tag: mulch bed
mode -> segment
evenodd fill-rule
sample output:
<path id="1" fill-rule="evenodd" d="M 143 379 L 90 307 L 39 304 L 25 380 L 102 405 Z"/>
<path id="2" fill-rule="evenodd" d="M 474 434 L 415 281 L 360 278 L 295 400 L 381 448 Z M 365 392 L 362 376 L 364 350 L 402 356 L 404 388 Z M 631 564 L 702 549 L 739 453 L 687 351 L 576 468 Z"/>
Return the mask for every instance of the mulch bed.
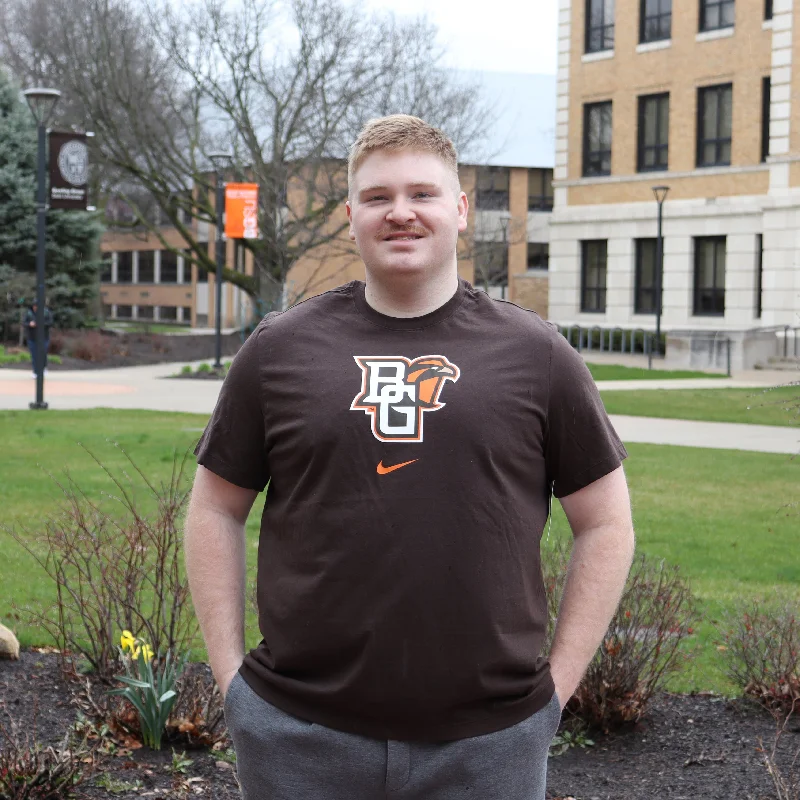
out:
<path id="1" fill-rule="evenodd" d="M 776 796 L 759 748 L 759 736 L 768 750 L 773 744 L 776 726 L 770 714 L 747 700 L 730 701 L 707 693 L 687 696 L 663 693 L 654 700 L 646 719 L 624 731 L 608 735 L 593 733 L 594 747 L 577 747 L 549 760 L 548 800 L 572 798 L 581 800 L 773 800 Z M 216 800 L 233 800 L 239 796 L 232 767 L 211 750 L 187 750 L 187 757 L 193 759 L 184 776 L 171 774 L 172 751 L 168 742 L 160 753 L 143 748 L 103 757 L 95 774 L 81 789 L 84 798 L 133 797 L 212 797 Z M 38 704 L 37 736 L 41 742 L 57 743 L 78 714 L 70 701 L 70 692 L 59 671 L 56 654 L 26 650 L 17 662 L 0 661 L 0 723 L 7 724 L 4 707 L 24 730 L 31 730 L 35 698 Z M 800 720 L 792 719 L 778 749 L 778 764 L 786 768 L 800 745 Z M 125 782 L 132 788 L 114 794 L 106 787 L 108 779 Z"/>
<path id="2" fill-rule="evenodd" d="M 105 357 L 87 360 L 67 355 L 79 333 L 64 332 L 65 342 L 60 356 L 62 364 L 49 363 L 48 371 L 86 370 L 149 365 L 161 363 L 198 361 L 215 358 L 215 336 L 207 334 L 159 334 L 102 332 L 108 351 Z M 222 355 L 229 358 L 237 353 L 242 343 L 240 332 L 235 332 L 221 336 Z M 27 361 L 22 363 L 0 365 L 0 369 L 14 369 L 31 371 L 31 363 Z M 17 348 L 7 347 L 9 353 Z"/>

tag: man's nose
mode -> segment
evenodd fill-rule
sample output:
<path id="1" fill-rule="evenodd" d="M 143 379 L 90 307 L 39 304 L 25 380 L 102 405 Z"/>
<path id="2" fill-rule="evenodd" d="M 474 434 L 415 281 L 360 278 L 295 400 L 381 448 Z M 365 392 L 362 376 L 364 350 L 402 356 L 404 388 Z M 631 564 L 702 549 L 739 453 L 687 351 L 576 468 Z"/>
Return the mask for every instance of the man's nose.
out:
<path id="1" fill-rule="evenodd" d="M 386 216 L 386 219 L 399 225 L 403 225 L 415 219 L 416 216 L 410 204 L 406 198 L 398 197 L 392 202 L 391 207 Z"/>

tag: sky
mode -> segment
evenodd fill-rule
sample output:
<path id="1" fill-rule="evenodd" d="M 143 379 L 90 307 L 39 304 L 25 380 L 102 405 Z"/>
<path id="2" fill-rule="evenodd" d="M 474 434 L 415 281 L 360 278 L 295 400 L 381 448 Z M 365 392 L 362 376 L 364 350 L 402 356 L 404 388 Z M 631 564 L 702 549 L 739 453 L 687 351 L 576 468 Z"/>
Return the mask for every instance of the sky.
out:
<path id="1" fill-rule="evenodd" d="M 446 65 L 460 69 L 506 72 L 555 74 L 557 69 L 557 30 L 558 0 L 481 0 L 365 0 L 360 5 L 378 10 L 391 10 L 398 16 L 425 16 L 439 28 L 440 43 L 448 49 Z"/>

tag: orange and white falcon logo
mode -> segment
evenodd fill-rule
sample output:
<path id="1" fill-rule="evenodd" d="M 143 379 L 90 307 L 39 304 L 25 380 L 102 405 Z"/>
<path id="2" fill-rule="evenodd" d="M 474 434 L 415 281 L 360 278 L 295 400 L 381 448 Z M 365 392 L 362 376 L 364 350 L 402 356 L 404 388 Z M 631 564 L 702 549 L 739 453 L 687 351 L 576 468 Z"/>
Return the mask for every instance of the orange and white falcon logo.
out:
<path id="1" fill-rule="evenodd" d="M 438 401 L 445 381 L 458 381 L 460 374 L 459 368 L 440 355 L 429 355 L 410 360 L 401 356 L 380 357 L 354 356 L 355 361 L 362 371 L 362 387 L 350 406 L 351 410 L 361 410 L 372 416 L 372 433 L 379 441 L 423 442 L 423 412 L 440 410 L 445 404 Z"/>

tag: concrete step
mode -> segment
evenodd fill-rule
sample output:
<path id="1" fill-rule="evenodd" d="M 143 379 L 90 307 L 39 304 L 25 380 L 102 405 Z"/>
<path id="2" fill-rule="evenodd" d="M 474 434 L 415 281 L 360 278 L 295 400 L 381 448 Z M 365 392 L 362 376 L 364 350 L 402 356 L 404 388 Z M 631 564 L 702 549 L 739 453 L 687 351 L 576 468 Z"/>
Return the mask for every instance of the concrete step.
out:
<path id="1" fill-rule="evenodd" d="M 770 357 L 767 362 L 760 362 L 755 365 L 755 369 L 760 370 L 771 370 L 792 372 L 796 372 L 800 371 L 800 357 Z"/>

